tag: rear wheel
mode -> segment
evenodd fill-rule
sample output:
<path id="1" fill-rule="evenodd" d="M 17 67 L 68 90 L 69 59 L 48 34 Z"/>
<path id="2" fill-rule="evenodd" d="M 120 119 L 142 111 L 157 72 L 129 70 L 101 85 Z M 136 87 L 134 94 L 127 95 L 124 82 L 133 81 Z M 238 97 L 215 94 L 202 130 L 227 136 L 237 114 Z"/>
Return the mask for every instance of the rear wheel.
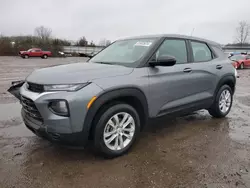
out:
<path id="1" fill-rule="evenodd" d="M 115 104 L 99 114 L 100 115 L 96 117 L 99 119 L 95 126 L 94 135 L 94 145 L 97 152 L 106 157 L 116 157 L 122 155 L 128 151 L 134 143 L 137 136 L 140 130 L 140 121 L 139 116 L 136 110 L 131 106 L 127 104 Z"/>
<path id="2" fill-rule="evenodd" d="M 232 105 L 233 99 L 233 93 L 231 88 L 227 85 L 223 85 L 219 90 L 217 93 L 216 97 L 213 104 L 209 110 L 208 110 L 211 116 L 218 118 L 222 118 L 226 116 L 230 111 Z"/>

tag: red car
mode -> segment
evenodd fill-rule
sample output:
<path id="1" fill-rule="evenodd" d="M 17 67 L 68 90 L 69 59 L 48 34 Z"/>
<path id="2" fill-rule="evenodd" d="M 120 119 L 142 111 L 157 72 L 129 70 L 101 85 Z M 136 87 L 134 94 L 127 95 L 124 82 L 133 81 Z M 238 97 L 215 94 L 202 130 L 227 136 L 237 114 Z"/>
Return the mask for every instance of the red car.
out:
<path id="1" fill-rule="evenodd" d="M 233 65 L 236 69 L 243 69 L 247 67 L 250 67 L 250 55 L 235 55 L 229 58 L 234 62 L 232 63 Z"/>
<path id="2" fill-rule="evenodd" d="M 20 51 L 19 54 L 22 58 L 36 57 L 40 57 L 46 59 L 53 54 L 49 51 L 42 51 L 41 49 L 37 48 L 31 48 L 33 49 L 29 49 L 28 51 Z"/>

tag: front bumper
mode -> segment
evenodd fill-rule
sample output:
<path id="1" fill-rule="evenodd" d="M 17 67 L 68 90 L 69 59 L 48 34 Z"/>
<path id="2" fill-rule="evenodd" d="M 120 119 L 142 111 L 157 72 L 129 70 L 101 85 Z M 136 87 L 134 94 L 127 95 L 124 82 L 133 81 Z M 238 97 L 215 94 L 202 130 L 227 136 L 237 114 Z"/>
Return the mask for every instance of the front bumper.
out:
<path id="1" fill-rule="evenodd" d="M 82 139 L 84 138 L 82 132 L 76 133 L 63 134 L 54 132 L 48 132 L 46 128 L 46 126 L 42 126 L 34 122 L 34 118 L 32 121 L 32 118 L 27 115 L 23 109 L 22 110 L 21 112 L 24 123 L 28 129 L 32 131 L 35 134 L 40 137 L 48 140 L 52 142 L 68 145 L 81 146 L 85 145 L 86 143 L 86 139 Z"/>
<path id="2" fill-rule="evenodd" d="M 60 142 L 64 144 L 73 145 L 85 145 L 88 140 L 88 132 L 84 128 L 84 124 L 87 112 L 87 105 L 91 98 L 103 90 L 100 87 L 94 84 L 91 84 L 80 90 L 75 92 L 68 92 L 64 91 L 56 92 L 50 92 L 38 93 L 32 92 L 27 89 L 26 84 L 21 87 L 20 92 L 21 96 L 30 99 L 33 103 L 40 114 L 42 118 L 38 119 L 30 113 L 23 107 L 21 114 L 24 122 L 27 127 L 28 128 L 37 135 L 44 138 L 54 142 Z M 55 114 L 48 108 L 48 104 L 53 100 L 63 100 L 67 100 L 70 113 L 69 117 L 60 116 Z"/>

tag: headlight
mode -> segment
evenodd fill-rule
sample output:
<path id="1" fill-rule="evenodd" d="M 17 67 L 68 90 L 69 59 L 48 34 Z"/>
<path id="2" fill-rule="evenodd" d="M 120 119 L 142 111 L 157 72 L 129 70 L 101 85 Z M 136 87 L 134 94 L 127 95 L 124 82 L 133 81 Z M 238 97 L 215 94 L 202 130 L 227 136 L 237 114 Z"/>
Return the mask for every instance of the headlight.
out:
<path id="1" fill-rule="evenodd" d="M 91 83 L 82 83 L 80 84 L 66 84 L 50 85 L 44 85 L 44 91 L 76 91 L 88 85 L 89 84 Z"/>
<path id="2" fill-rule="evenodd" d="M 54 114 L 62 116 L 69 116 L 68 104 L 67 101 L 63 100 L 54 100 L 56 101 L 52 101 L 50 102 L 48 108 L 49 106 L 49 108 Z"/>

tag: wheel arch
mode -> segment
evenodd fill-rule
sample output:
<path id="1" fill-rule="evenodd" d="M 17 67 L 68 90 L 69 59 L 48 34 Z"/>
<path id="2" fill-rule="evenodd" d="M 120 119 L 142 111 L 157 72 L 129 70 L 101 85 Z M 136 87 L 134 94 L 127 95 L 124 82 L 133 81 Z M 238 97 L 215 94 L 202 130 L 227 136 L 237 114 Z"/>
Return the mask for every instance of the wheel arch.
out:
<path id="1" fill-rule="evenodd" d="M 148 105 L 146 97 L 143 92 L 139 89 L 130 87 L 131 88 L 125 88 L 115 89 L 107 91 L 99 96 L 97 98 L 92 105 L 88 111 L 86 115 L 83 127 L 84 136 L 87 136 L 89 139 L 90 134 L 92 130 L 94 121 L 96 116 L 104 108 L 119 102 L 123 102 L 130 105 L 135 108 L 139 115 L 141 123 L 141 129 L 145 125 L 148 117 Z"/>
<path id="2" fill-rule="evenodd" d="M 226 74 L 228 75 L 223 76 L 219 81 L 217 85 L 216 90 L 214 94 L 215 97 L 217 93 L 220 88 L 224 85 L 229 85 L 233 92 L 234 94 L 235 90 L 236 80 L 235 76 L 231 74 Z"/>

